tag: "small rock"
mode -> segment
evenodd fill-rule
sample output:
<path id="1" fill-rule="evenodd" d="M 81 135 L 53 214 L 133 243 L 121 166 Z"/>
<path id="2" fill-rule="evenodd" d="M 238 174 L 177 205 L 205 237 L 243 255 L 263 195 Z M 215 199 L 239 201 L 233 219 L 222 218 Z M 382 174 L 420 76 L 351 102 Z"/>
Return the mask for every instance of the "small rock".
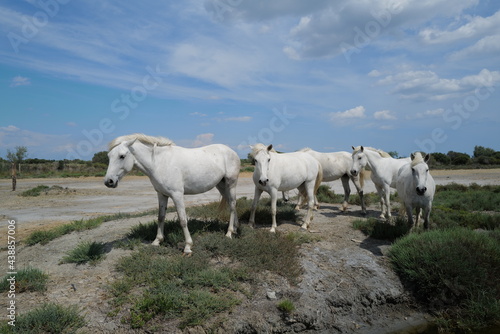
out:
<path id="1" fill-rule="evenodd" d="M 277 299 L 276 294 L 276 292 L 272 291 L 267 291 L 267 298 L 270 300 L 275 300 Z"/>

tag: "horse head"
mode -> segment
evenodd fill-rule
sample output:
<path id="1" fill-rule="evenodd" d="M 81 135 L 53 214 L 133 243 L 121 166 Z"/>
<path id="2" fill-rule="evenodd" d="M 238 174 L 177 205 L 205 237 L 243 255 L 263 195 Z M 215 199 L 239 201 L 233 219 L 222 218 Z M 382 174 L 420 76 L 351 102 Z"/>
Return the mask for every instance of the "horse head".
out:
<path id="1" fill-rule="evenodd" d="M 106 175 L 104 179 L 104 183 L 107 187 L 112 188 L 117 188 L 119 180 L 129 172 L 131 171 L 134 165 L 135 159 L 131 151 L 131 147 L 134 143 L 136 139 L 128 141 L 124 141 L 112 148 L 110 150 L 108 154 L 109 159 L 109 163 Z"/>
<path id="2" fill-rule="evenodd" d="M 352 176 L 356 176 L 360 173 L 362 169 L 364 169 L 367 163 L 367 158 L 365 153 L 364 152 L 364 148 L 365 147 L 361 146 L 356 147 L 352 146 L 353 151 L 352 156 L 352 162 L 350 171 Z"/>
<path id="3" fill-rule="evenodd" d="M 255 163 L 255 167 L 257 174 L 259 178 L 258 182 L 263 186 L 266 186 L 268 181 L 269 181 L 268 176 L 269 165 L 271 158 L 270 152 L 273 150 L 273 145 L 266 146 L 262 144 L 257 144 L 252 147 L 253 151 L 253 156 Z"/>
<path id="4" fill-rule="evenodd" d="M 429 173 L 429 168 L 427 163 L 430 158 L 430 154 L 426 154 L 423 158 L 421 152 L 411 153 L 411 168 L 414 185 L 417 195 L 422 196 L 426 193 L 427 189 L 427 181 Z"/>

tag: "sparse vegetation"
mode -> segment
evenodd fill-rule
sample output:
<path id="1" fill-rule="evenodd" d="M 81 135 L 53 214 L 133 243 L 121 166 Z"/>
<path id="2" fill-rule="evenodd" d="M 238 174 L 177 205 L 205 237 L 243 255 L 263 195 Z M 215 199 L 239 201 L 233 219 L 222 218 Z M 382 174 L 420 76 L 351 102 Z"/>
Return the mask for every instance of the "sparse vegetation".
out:
<path id="1" fill-rule="evenodd" d="M 76 333 L 78 329 L 85 325 L 85 318 L 79 314 L 80 312 L 76 306 L 67 307 L 52 303 L 47 303 L 29 312 L 19 315 L 16 319 L 15 326 L 11 326 L 4 322 L 0 326 L 0 333 L 21 333 L 26 334 L 49 333 Z"/>
<path id="2" fill-rule="evenodd" d="M 105 244 L 97 242 L 83 242 L 78 244 L 75 248 L 68 252 L 66 256 L 61 260 L 61 263 L 71 263 L 82 264 L 86 263 L 95 264 L 99 261 L 103 259 L 105 250 Z"/>
<path id="3" fill-rule="evenodd" d="M 268 271 L 285 277 L 294 283 L 301 273 L 297 246 L 301 243 L 311 241 L 313 236 L 303 237 L 297 233 L 287 234 L 278 233 L 273 234 L 261 229 L 252 229 L 244 225 L 240 228 L 237 240 L 227 238 L 223 235 L 227 227 L 227 223 L 212 219 L 208 220 L 192 219 L 188 222 L 196 250 L 191 257 L 182 257 L 180 252 L 184 238 L 178 221 L 166 221 L 165 226 L 165 240 L 160 247 L 140 247 L 138 243 L 134 243 L 136 250 L 132 255 L 121 260 L 117 267 L 123 274 L 123 278 L 110 285 L 110 292 L 114 298 L 115 309 L 109 315 L 119 315 L 123 309 L 131 309 L 122 320 L 128 322 L 132 328 L 154 328 L 155 324 L 162 319 L 181 318 L 180 328 L 202 324 L 209 318 L 238 304 L 240 300 L 234 296 L 250 293 L 240 283 L 256 279 L 256 273 Z M 127 237 L 129 241 L 138 239 L 149 242 L 154 239 L 156 232 L 156 221 L 133 227 Z M 219 204 L 213 203 L 196 209 L 198 215 L 205 216 Z M 243 211 L 242 215 L 249 214 Z"/>
<path id="4" fill-rule="evenodd" d="M 46 191 L 50 189 L 50 187 L 45 185 L 40 185 L 38 186 L 33 188 L 25 191 L 20 194 L 20 196 L 27 197 L 35 197 L 40 195 L 41 193 Z"/>
<path id="5" fill-rule="evenodd" d="M 74 221 L 68 224 L 64 224 L 60 226 L 51 229 L 35 231 L 28 236 L 25 241 L 30 246 L 40 243 L 41 244 L 46 244 L 51 241 L 66 234 L 73 233 L 71 232 L 93 229 L 108 221 L 127 218 L 139 217 L 151 214 L 151 211 L 147 211 L 134 214 L 130 214 L 120 213 L 113 215 L 100 216 L 98 217 L 85 220 L 83 219 Z"/>
<path id="6" fill-rule="evenodd" d="M 17 271 L 16 278 L 16 292 L 21 293 L 26 291 L 30 292 L 37 291 L 45 291 L 48 279 L 48 275 L 39 269 L 32 267 L 27 267 Z M 0 282 L 0 291 L 8 291 L 10 282 L 6 280 L 12 275 L 5 275 Z"/>

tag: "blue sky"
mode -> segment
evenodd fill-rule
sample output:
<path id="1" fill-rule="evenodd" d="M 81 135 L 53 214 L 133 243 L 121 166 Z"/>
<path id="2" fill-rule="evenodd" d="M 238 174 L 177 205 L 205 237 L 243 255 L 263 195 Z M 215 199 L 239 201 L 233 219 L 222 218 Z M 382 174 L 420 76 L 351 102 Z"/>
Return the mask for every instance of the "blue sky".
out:
<path id="1" fill-rule="evenodd" d="M 279 150 L 290 152 L 307 146 L 320 151 L 349 151 L 352 145 L 372 146 L 407 156 L 411 151 L 445 152 L 452 150 L 471 154 L 476 144 L 500 150 L 500 2 L 495 0 L 384 0 L 335 1 L 323 0 L 251 0 L 146 1 L 136 2 L 112 1 L 28 0 L 1 2 L 0 7 L 0 157 L 16 146 L 27 146 L 30 158 L 90 160 L 95 152 L 105 150 L 108 142 L 120 135 L 138 132 L 169 137 L 181 146 L 194 147 L 212 143 L 225 143 L 245 158 L 249 151 L 248 145 L 258 142 L 271 143 Z"/>

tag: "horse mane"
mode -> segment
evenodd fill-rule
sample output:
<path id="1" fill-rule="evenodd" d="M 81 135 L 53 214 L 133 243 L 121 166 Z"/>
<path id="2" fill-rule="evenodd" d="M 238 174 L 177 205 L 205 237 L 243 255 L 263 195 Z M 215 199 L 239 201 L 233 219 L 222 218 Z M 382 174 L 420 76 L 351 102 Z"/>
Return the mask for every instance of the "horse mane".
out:
<path id="1" fill-rule="evenodd" d="M 258 153 L 259 152 L 263 150 L 267 150 L 268 147 L 269 146 L 261 143 L 257 143 L 257 144 L 251 146 L 252 152 L 251 150 L 250 155 L 252 158 L 256 158 L 255 157 Z M 272 147 L 271 152 L 277 153 L 277 151 L 273 148 Z"/>
<path id="2" fill-rule="evenodd" d="M 424 158 L 421 153 L 422 152 L 417 152 L 413 154 L 413 159 L 411 161 L 411 167 L 413 167 L 420 163 L 425 163 Z"/>
<path id="3" fill-rule="evenodd" d="M 309 147 L 304 147 L 306 148 L 303 148 L 297 151 L 298 152 L 306 152 L 311 151 L 313 150 Z"/>
<path id="4" fill-rule="evenodd" d="M 157 136 L 157 137 L 145 135 L 145 134 L 136 133 L 134 134 L 126 135 L 118 137 L 109 143 L 109 151 L 124 141 L 137 140 L 146 145 L 150 145 L 151 146 L 155 145 L 160 146 L 171 146 L 176 144 L 173 141 L 165 137 Z"/>
<path id="5" fill-rule="evenodd" d="M 390 158 L 391 156 L 390 154 L 382 150 L 371 147 L 362 146 L 365 150 L 369 150 L 378 153 L 381 157 L 386 158 Z M 361 150 L 361 146 L 358 146 L 354 148 L 353 155 L 360 151 Z"/>

